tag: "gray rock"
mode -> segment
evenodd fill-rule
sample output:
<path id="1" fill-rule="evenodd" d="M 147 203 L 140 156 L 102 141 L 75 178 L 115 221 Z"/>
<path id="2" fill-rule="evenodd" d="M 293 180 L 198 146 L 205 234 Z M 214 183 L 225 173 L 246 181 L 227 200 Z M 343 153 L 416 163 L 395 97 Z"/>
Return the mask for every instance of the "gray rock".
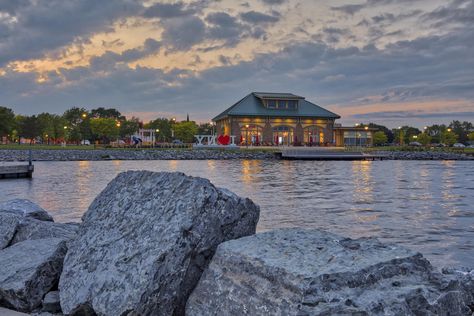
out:
<path id="1" fill-rule="evenodd" d="M 10 212 L 25 216 L 25 217 L 29 217 L 44 221 L 53 221 L 52 216 L 46 211 L 38 205 L 28 200 L 24 199 L 15 199 L 0 203 L 0 212 Z"/>
<path id="2" fill-rule="evenodd" d="M 61 304 L 64 313 L 69 314 L 94 312 L 101 315 L 182 315 L 188 297 L 206 267 L 216 248 L 221 242 L 255 233 L 260 209 L 251 200 L 241 198 L 226 190 L 216 188 L 207 179 L 188 177 L 181 173 L 129 172 L 118 175 L 93 202 L 84 216 L 77 238 L 72 242 L 66 257 L 59 285 Z"/>
<path id="3" fill-rule="evenodd" d="M 0 251 L 0 305 L 20 311 L 25 312 L 29 312 L 41 305 L 43 297 L 58 282 L 66 252 L 66 244 L 62 239 L 50 238 L 51 239 L 28 240 L 14 245 Z"/>
<path id="4" fill-rule="evenodd" d="M 22 219 L 22 217 L 16 214 L 7 212 L 0 212 L 0 250 L 5 248 L 9 246 Z"/>
<path id="5" fill-rule="evenodd" d="M 66 240 L 71 240 L 75 238 L 78 230 L 78 226 L 74 224 L 68 224 L 51 222 L 41 221 L 34 219 L 25 218 L 17 227 L 16 233 L 14 236 L 10 244 L 15 244 L 22 241 L 29 240 L 49 238 L 58 238 Z"/>
<path id="6" fill-rule="evenodd" d="M 211 262 L 187 302 L 186 315 L 390 315 L 471 315 L 474 302 L 472 287 L 472 276 L 462 275 L 465 279 L 461 279 L 459 275 L 442 275 L 434 271 L 430 263 L 419 254 L 396 245 L 384 244 L 373 238 L 349 239 L 322 231 L 295 229 L 282 229 L 226 242 L 219 246 Z"/>
<path id="7" fill-rule="evenodd" d="M 59 293 L 58 291 L 52 291 L 48 293 L 47 293 L 44 298 L 42 304 L 42 311 L 45 312 L 53 313 L 57 313 L 61 312 L 60 300 Z"/>

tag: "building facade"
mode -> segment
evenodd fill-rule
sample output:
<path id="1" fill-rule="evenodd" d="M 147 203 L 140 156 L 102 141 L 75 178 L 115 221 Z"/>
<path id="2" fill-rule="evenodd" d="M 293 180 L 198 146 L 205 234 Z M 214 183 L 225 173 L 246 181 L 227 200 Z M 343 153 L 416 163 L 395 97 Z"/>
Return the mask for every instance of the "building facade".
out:
<path id="1" fill-rule="evenodd" d="M 248 95 L 217 116 L 213 120 L 216 124 L 216 130 L 218 135 L 232 135 L 237 137 L 237 142 L 242 145 L 287 146 L 340 146 L 347 145 L 355 139 L 354 145 L 371 145 L 372 130 L 357 127 L 351 128 L 338 126 L 335 122 L 340 116 L 308 101 L 304 97 L 288 93 L 271 93 L 253 92 Z"/>

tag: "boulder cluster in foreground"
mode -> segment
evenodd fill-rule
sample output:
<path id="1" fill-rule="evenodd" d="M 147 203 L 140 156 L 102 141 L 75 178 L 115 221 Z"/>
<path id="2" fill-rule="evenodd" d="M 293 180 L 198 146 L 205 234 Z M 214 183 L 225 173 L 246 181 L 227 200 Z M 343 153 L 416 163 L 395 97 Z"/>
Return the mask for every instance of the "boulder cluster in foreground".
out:
<path id="1" fill-rule="evenodd" d="M 28 200 L 15 200 L 0 204 L 0 306 L 32 314 L 81 315 L 471 315 L 474 311 L 474 272 L 467 269 L 446 269 L 441 273 L 436 271 L 422 255 L 396 245 L 384 244 L 373 238 L 350 239 L 319 230 L 281 229 L 254 235 L 259 216 L 259 207 L 250 200 L 242 198 L 224 189 L 217 188 L 206 179 L 189 177 L 181 173 L 159 173 L 130 171 L 118 175 L 91 204 L 80 225 L 55 223 L 50 214 Z"/>

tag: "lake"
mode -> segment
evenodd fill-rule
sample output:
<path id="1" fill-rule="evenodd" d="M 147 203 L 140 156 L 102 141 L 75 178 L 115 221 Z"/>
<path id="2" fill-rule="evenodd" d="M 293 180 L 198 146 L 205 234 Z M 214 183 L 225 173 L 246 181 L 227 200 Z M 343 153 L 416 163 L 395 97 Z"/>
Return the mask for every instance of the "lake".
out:
<path id="1" fill-rule="evenodd" d="M 36 202 L 49 211 L 59 222 L 78 221 L 96 196 L 117 173 L 128 170 L 180 171 L 189 175 L 209 178 L 216 186 L 228 188 L 241 196 L 250 198 L 262 207 L 258 231 L 284 227 L 320 228 L 350 237 L 375 236 L 385 241 L 398 243 L 421 252 L 437 266 L 474 266 L 474 162 L 464 161 L 279 161 L 270 160 L 162 161 L 88 161 L 66 162 L 35 162 L 34 179 L 0 180 L 0 201 L 16 198 L 27 198 Z"/>

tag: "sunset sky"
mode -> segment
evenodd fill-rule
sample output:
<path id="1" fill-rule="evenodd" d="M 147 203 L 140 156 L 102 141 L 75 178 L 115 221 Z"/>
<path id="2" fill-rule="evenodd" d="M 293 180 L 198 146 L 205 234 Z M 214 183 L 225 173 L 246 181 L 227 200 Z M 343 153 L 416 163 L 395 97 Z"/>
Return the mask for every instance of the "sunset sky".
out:
<path id="1" fill-rule="evenodd" d="M 137 116 L 146 121 L 161 116 L 184 119 L 187 112 L 194 121 L 206 122 L 251 91 L 289 92 L 305 96 L 309 100 L 341 115 L 343 123 L 374 122 L 392 127 L 408 124 L 420 127 L 427 124 L 448 122 L 454 119 L 474 121 L 474 0 L 358 0 L 348 1 L 290 0 L 150 1 L 128 0 L 0 0 L 0 106 L 6 106 L 21 114 L 36 114 L 42 112 L 62 113 L 73 105 L 90 109 L 101 106 L 118 108 L 123 114 Z"/>

